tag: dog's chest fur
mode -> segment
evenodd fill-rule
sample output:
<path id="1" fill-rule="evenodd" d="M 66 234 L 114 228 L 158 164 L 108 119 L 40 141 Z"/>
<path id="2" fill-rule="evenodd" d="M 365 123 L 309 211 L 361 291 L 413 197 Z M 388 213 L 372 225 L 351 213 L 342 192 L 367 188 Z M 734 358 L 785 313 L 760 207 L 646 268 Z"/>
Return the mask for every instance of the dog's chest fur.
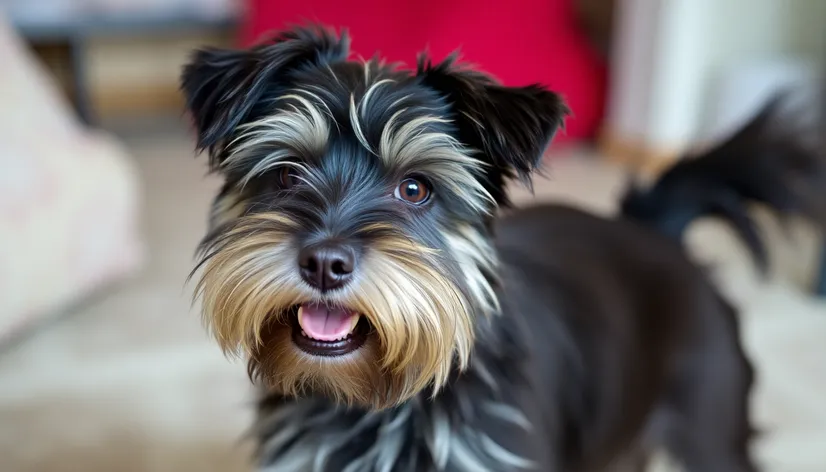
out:
<path id="1" fill-rule="evenodd" d="M 259 465 L 263 471 L 338 472 L 428 472 L 432 471 L 489 472 L 528 470 L 545 470 L 541 451 L 547 449 L 548 435 L 537 412 L 525 410 L 535 401 L 524 401 L 529 381 L 524 377 L 526 353 L 522 351 L 516 330 L 490 326 L 481 333 L 480 346 L 496 346 L 491 348 L 479 347 L 470 369 L 455 379 L 433 399 L 427 391 L 398 407 L 389 410 L 368 412 L 337 407 L 322 398 L 289 399 L 274 395 L 266 396 L 260 404 L 256 431 L 259 441 Z"/>

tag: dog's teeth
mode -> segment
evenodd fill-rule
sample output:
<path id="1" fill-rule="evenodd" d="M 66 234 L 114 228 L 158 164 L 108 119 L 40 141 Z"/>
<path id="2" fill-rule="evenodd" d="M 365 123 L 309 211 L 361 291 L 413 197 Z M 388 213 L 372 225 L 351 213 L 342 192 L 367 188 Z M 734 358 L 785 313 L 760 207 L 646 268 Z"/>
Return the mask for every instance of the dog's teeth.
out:
<path id="1" fill-rule="evenodd" d="M 347 335 L 348 336 L 354 331 L 361 317 L 361 315 L 351 316 L 351 325 Z"/>
<path id="2" fill-rule="evenodd" d="M 309 337 L 305 331 L 303 330 L 301 330 L 301 335 L 305 337 Z"/>

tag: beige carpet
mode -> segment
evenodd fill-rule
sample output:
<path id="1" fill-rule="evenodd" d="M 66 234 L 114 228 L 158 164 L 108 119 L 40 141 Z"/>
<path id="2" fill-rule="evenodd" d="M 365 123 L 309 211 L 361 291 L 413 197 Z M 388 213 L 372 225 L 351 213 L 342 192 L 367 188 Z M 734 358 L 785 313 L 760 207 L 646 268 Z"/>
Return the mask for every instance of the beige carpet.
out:
<path id="1" fill-rule="evenodd" d="M 0 353 L 0 472 L 114 471 L 121 472 L 221 472 L 249 470 L 247 446 L 240 440 L 250 420 L 250 393 L 243 365 L 225 360 L 203 332 L 195 309 L 190 309 L 186 280 L 195 245 L 204 230 L 206 211 L 217 181 L 204 176 L 203 162 L 194 160 L 186 135 L 157 125 L 153 131 L 131 129 L 124 135 L 142 173 L 146 191 L 145 224 L 151 259 L 144 273 L 50 323 L 16 345 Z M 702 223 L 692 230 L 691 243 L 701 260 L 714 262 L 714 274 L 743 309 L 744 332 L 748 348 L 758 364 L 760 380 L 755 413 L 765 433 L 758 452 L 768 472 L 821 472 L 826 469 L 826 306 L 802 295 L 799 287 L 811 270 L 813 236 L 800 231 L 772 247 L 780 270 L 768 283 L 756 280 L 743 250 L 723 227 Z M 549 172 L 552 178 L 537 182 L 537 198 L 569 201 L 605 212 L 613 212 L 615 195 L 622 184 L 619 171 L 600 164 L 580 150 L 558 161 Z M 517 194 L 520 203 L 532 198 L 520 190 Z M 786 236 L 770 227 L 774 240 Z"/>

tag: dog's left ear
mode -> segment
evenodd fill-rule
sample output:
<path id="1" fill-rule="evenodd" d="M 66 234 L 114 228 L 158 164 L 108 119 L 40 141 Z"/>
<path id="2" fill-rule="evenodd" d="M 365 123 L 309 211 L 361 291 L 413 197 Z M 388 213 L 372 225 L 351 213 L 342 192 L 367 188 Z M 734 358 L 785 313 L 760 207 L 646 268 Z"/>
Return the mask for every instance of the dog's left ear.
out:
<path id="1" fill-rule="evenodd" d="M 457 63 L 455 55 L 436 65 L 424 56 L 418 60 L 417 75 L 424 84 L 445 96 L 453 110 L 457 126 L 464 144 L 483 152 L 497 169 L 504 171 L 507 177 L 518 177 L 526 181 L 539 164 L 545 151 L 559 128 L 564 126 L 564 120 L 570 110 L 559 95 L 541 86 L 510 87 L 502 86 L 487 75 L 461 67 Z"/>

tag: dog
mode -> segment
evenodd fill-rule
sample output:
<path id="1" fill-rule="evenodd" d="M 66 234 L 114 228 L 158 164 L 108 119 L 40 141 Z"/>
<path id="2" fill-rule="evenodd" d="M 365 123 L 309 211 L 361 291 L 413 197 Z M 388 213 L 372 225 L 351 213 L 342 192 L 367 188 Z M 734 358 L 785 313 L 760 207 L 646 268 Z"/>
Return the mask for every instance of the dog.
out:
<path id="1" fill-rule="evenodd" d="M 790 104 L 789 92 L 781 92 L 769 99 L 756 115 L 727 139 L 698 156 L 684 158 L 668 169 L 646 190 L 633 181 L 622 198 L 620 208 L 623 216 L 651 226 L 676 239 L 681 239 L 688 226 L 698 218 L 710 216 L 728 222 L 747 246 L 759 271 L 764 274 L 768 271 L 767 252 L 758 228 L 748 212 L 751 204 L 760 204 L 781 218 L 794 215 L 803 217 L 813 222 L 826 234 L 826 144 L 822 137 L 823 122 L 816 119 L 814 125 L 796 122 L 784 107 Z M 826 244 L 824 244 L 820 273 L 815 285 L 815 293 L 826 297 Z M 793 110 L 795 115 L 804 115 L 799 107 Z"/>
<path id="2" fill-rule="evenodd" d="M 246 357 L 250 376 L 262 389 L 255 428 L 259 470 L 280 472 L 595 471 L 627 466 L 641 470 L 652 448 L 664 447 L 692 472 L 756 471 L 747 449 L 752 432 L 748 411 L 753 372 L 740 344 L 736 313 L 671 239 L 634 222 L 608 220 L 562 205 L 513 210 L 505 193 L 509 181 L 528 181 L 569 110 L 559 95 L 541 86 L 507 87 L 451 57 L 438 64 L 423 56 L 412 71 L 379 60 L 349 61 L 349 37 L 320 26 L 301 26 L 246 50 L 197 50 L 182 73 L 182 89 L 197 132 L 197 148 L 208 151 L 210 168 L 226 182 L 216 198 L 195 271 L 204 320 L 226 354 Z"/>

